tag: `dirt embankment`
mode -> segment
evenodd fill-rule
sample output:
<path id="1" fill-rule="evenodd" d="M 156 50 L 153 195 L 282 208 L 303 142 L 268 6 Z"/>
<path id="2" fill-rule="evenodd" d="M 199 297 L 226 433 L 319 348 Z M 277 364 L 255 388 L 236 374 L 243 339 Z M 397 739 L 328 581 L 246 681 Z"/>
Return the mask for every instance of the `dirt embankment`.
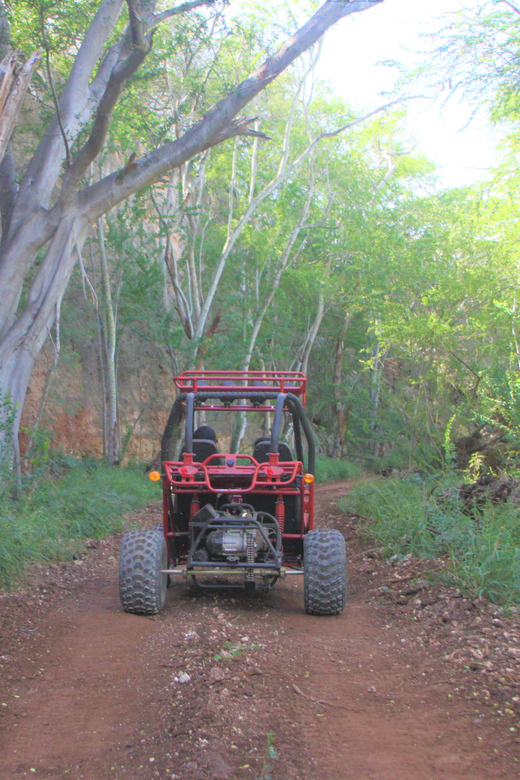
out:
<path id="1" fill-rule="evenodd" d="M 117 601 L 117 538 L 93 544 L 82 560 L 36 572 L 32 588 L 2 596 L 1 641 L 0 780 L 30 777 L 39 780 L 156 780 L 400 780 L 520 778 L 517 656 L 518 620 L 486 604 L 467 601 L 453 590 L 429 585 L 420 563 L 408 559 L 396 566 L 379 558 L 376 550 L 362 549 L 356 540 L 355 519 L 340 517 L 334 500 L 346 492 L 345 484 L 318 489 L 318 514 L 321 524 L 342 529 L 350 546 L 350 595 L 345 614 L 335 619 L 305 616 L 300 582 L 279 583 L 269 595 L 246 599 L 241 593 L 221 594 L 192 591 L 181 583 L 170 589 L 164 613 L 154 619 L 123 614 Z M 157 523 L 158 508 L 142 515 L 148 526 Z"/>

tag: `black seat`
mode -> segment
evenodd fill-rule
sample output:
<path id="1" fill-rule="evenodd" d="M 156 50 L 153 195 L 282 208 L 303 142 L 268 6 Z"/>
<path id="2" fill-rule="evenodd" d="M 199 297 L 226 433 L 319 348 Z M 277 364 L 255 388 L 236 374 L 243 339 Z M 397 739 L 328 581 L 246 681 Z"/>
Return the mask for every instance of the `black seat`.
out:
<path id="1" fill-rule="evenodd" d="M 201 463 L 211 455 L 218 454 L 218 450 L 215 442 L 209 439 L 193 439 L 193 458 L 194 462 Z M 186 450 L 184 447 L 181 453 L 181 459 Z"/>
<path id="2" fill-rule="evenodd" d="M 270 444 L 270 440 L 265 440 L 257 443 L 253 452 L 253 458 L 259 463 L 264 463 L 269 462 Z M 287 444 L 280 442 L 278 446 L 279 462 L 293 462 L 294 459 L 290 450 Z"/>
<path id="3" fill-rule="evenodd" d="M 249 383 L 249 387 L 255 388 L 256 392 L 259 392 L 261 388 L 265 388 L 266 386 L 265 382 L 259 380 L 255 380 Z M 259 396 L 253 400 L 253 405 L 259 405 L 263 404 L 267 400 L 267 396 Z"/>

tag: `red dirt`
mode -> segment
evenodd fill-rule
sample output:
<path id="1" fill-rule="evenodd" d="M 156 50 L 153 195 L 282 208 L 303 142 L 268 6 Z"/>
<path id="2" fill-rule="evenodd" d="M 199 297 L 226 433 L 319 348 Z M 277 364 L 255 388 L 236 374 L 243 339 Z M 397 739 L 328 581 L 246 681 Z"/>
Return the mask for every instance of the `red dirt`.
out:
<path id="1" fill-rule="evenodd" d="M 219 595 L 195 592 L 182 583 L 172 586 L 162 615 L 151 619 L 122 613 L 117 594 L 117 538 L 94 543 L 81 561 L 38 570 L 31 588 L 1 595 L 2 615 L 0 647 L 0 780 L 30 777 L 39 780 L 156 780 L 247 780 L 478 780 L 519 777 L 516 653 L 519 620 L 483 602 L 470 602 L 451 589 L 425 584 L 420 563 L 408 560 L 395 567 L 358 545 L 355 519 L 340 517 L 334 500 L 345 493 L 345 483 L 318 488 L 318 514 L 323 524 L 343 530 L 350 546 L 349 603 L 341 618 L 306 617 L 298 577 L 277 585 L 268 596 Z M 159 507 L 140 516 L 149 527 L 157 523 Z M 175 680 L 183 671 L 191 677 L 184 685 Z"/>

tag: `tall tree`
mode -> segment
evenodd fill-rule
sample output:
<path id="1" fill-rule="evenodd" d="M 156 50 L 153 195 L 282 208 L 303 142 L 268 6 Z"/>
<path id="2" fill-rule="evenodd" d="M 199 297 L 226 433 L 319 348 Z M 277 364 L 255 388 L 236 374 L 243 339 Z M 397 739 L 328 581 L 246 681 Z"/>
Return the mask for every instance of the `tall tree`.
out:
<path id="1" fill-rule="evenodd" d="M 252 134 L 251 119 L 238 117 L 242 109 L 340 18 L 375 6 L 382 0 L 328 0 L 246 79 L 226 94 L 202 118 L 176 138 L 135 159 L 130 159 L 122 169 L 90 185 L 84 180 L 90 165 L 100 155 L 110 127 L 111 118 L 127 84 L 151 53 L 155 29 L 166 20 L 201 6 L 216 6 L 216 0 L 192 0 L 161 12 L 154 0 L 127 0 L 128 22 L 121 31 L 120 17 L 125 5 L 124 0 L 101 0 L 81 40 L 72 43 L 68 52 L 77 51 L 59 95 L 49 66 L 47 73 L 56 109 L 18 182 L 11 153 L 7 152 L 0 168 L 2 239 L 0 247 L 0 388 L 10 393 L 16 406 L 15 436 L 33 364 L 56 319 L 71 273 L 82 250 L 88 227 L 119 203 L 206 149 L 241 134 Z M 38 7 L 42 30 L 55 7 L 43 1 Z M 2 29 L 7 28 L 7 7 L 0 5 Z"/>

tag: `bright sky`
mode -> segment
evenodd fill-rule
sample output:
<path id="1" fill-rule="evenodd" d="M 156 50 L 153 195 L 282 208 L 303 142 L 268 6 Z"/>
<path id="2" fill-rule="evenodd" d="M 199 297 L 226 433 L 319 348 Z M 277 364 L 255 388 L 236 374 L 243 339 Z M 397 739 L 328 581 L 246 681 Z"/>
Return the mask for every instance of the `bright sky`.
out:
<path id="1" fill-rule="evenodd" d="M 391 90 L 397 77 L 397 69 L 382 65 L 382 61 L 391 60 L 413 64 L 419 52 L 431 45 L 419 34 L 432 32 L 440 27 L 439 17 L 445 12 L 455 11 L 465 6 L 475 5 L 474 0 L 438 0 L 385 0 L 379 6 L 347 17 L 328 32 L 318 70 L 318 76 L 330 82 L 337 93 L 349 104 L 362 110 L 374 108 L 389 100 L 380 94 Z M 470 118 L 470 108 L 453 100 L 445 107 L 427 100 L 418 100 L 409 103 L 408 131 L 417 141 L 417 148 L 441 167 L 441 181 L 444 186 L 462 186 L 473 182 L 485 174 L 485 170 L 493 161 L 497 133 L 486 127 L 483 120 L 473 120 L 466 126 Z"/>

